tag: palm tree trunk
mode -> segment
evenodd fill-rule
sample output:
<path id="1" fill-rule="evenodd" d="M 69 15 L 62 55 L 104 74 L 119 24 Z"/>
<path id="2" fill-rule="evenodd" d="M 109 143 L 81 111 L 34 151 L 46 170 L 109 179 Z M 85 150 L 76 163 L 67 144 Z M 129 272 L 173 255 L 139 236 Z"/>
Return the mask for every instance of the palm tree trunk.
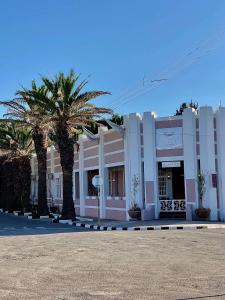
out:
<path id="1" fill-rule="evenodd" d="M 47 171 L 47 134 L 44 130 L 37 126 L 33 129 L 33 139 L 35 147 L 35 151 L 37 156 L 38 168 L 38 206 L 37 211 L 39 215 L 45 215 L 49 213 L 48 205 L 47 200 L 47 185 L 46 181 Z"/>
<path id="2" fill-rule="evenodd" d="M 23 211 L 26 212 L 30 210 L 30 204 L 31 186 L 31 174 L 30 157 L 28 156 L 22 156 L 24 157 L 20 157 L 19 162 L 20 179 L 21 185 L 21 206 L 23 207 Z"/>
<path id="3" fill-rule="evenodd" d="M 57 126 L 56 131 L 57 136 L 60 155 L 60 159 L 62 168 L 63 178 L 63 200 L 62 215 L 62 219 L 73 219 L 76 217 L 73 199 L 73 174 L 74 154 L 73 137 L 69 130 L 69 127 L 65 123 Z"/>

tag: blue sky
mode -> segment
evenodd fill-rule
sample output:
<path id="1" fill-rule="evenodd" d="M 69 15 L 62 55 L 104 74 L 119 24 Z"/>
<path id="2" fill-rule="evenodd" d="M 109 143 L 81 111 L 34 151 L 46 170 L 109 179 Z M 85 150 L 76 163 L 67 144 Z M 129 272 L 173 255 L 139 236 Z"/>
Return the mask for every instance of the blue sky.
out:
<path id="1" fill-rule="evenodd" d="M 83 78 L 89 78 L 89 89 L 98 89 L 110 91 L 113 95 L 95 100 L 98 105 L 110 106 L 118 112 L 125 114 L 131 112 L 156 111 L 159 116 L 169 115 L 174 113 L 179 103 L 193 99 L 201 105 L 207 104 L 216 107 L 220 103 L 225 104 L 225 1 L 221 0 L 96 0 L 19 0 L 1 1 L 0 8 L 0 99 L 9 99 L 14 97 L 14 93 L 22 85 L 28 88 L 32 79 L 38 79 L 40 75 L 52 76 L 59 71 L 67 71 L 72 68 L 76 71 L 81 73 Z M 151 81 L 162 79 L 168 79 L 160 83 Z"/>

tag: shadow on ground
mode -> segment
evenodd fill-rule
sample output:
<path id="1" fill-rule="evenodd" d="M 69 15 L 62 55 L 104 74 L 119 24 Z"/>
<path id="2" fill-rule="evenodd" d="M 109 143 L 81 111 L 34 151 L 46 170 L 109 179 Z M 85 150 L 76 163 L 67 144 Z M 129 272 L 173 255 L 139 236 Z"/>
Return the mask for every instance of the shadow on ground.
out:
<path id="1" fill-rule="evenodd" d="M 52 223 L 52 220 L 31 220 L 27 219 L 27 217 L 20 216 L 16 216 L 9 214 L 0 214 L 0 236 L 7 236 L 30 235 L 36 235 L 49 234 L 79 232 L 90 231 L 90 230 L 83 228 L 77 228 L 70 225 L 62 224 L 58 224 Z"/>

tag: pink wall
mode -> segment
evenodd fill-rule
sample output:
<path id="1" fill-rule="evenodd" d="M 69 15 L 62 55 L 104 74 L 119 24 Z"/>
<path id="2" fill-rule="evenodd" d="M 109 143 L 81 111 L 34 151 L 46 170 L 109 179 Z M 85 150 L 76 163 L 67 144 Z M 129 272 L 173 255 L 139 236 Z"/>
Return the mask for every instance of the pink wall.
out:
<path id="1" fill-rule="evenodd" d="M 119 162 L 123 162 L 124 160 L 124 152 L 119 152 L 121 153 L 117 153 L 105 156 L 105 162 L 106 164 Z"/>
<path id="2" fill-rule="evenodd" d="M 85 206 L 98 206 L 98 200 L 96 199 L 85 199 Z"/>
<path id="3" fill-rule="evenodd" d="M 113 131 L 110 132 L 104 135 L 104 142 L 109 142 L 116 139 L 120 139 L 121 138 L 121 134 L 117 132 Z"/>
<path id="4" fill-rule="evenodd" d="M 75 161 L 74 164 L 74 169 L 79 169 L 79 161 Z"/>
<path id="5" fill-rule="evenodd" d="M 178 156 L 183 156 L 183 149 L 168 149 L 164 150 L 156 150 L 156 153 L 157 157 L 163 157 Z"/>
<path id="6" fill-rule="evenodd" d="M 55 173 L 59 173 L 63 171 L 62 170 L 61 166 L 56 166 L 58 167 L 54 167 L 54 171 Z"/>
<path id="7" fill-rule="evenodd" d="M 99 162 L 98 158 L 94 158 L 90 159 L 84 160 L 84 167 L 86 168 L 96 166 L 98 166 Z"/>
<path id="8" fill-rule="evenodd" d="M 80 205 L 80 199 L 75 199 L 74 202 L 75 205 Z"/>
<path id="9" fill-rule="evenodd" d="M 155 125 L 157 129 L 160 128 L 167 128 L 182 127 L 183 121 L 182 119 L 177 119 L 179 120 L 168 120 L 160 121 L 156 121 L 156 124 Z"/>
<path id="10" fill-rule="evenodd" d="M 74 161 L 78 161 L 79 159 L 79 153 L 75 153 L 74 156 Z"/>
<path id="11" fill-rule="evenodd" d="M 113 151 L 123 150 L 124 148 L 124 142 L 122 141 L 118 141 L 113 143 L 105 145 L 104 146 L 104 152 L 106 153 L 115 152 Z"/>
<path id="12" fill-rule="evenodd" d="M 89 140 L 84 142 L 84 147 L 85 149 L 93 146 L 97 146 L 99 142 L 97 141 L 99 140 Z"/>
<path id="13" fill-rule="evenodd" d="M 147 181 L 145 182 L 146 194 L 146 203 L 154 203 L 154 181 Z"/>
<path id="14" fill-rule="evenodd" d="M 94 147 L 96 148 L 92 148 L 84 151 L 84 158 L 86 158 L 92 156 L 97 156 L 99 154 L 98 147 Z"/>
<path id="15" fill-rule="evenodd" d="M 98 217 L 98 211 L 97 207 L 95 208 L 85 208 L 85 216 L 90 217 Z"/>
<path id="16" fill-rule="evenodd" d="M 111 199 L 113 200 L 109 199 L 111 200 L 106 200 L 106 206 L 112 208 L 110 207 L 115 208 L 126 208 L 126 201 L 124 200 L 115 200 Z"/>
<path id="17" fill-rule="evenodd" d="M 55 158 L 54 161 L 54 165 L 60 165 L 60 158 L 58 157 L 59 158 Z"/>
<path id="18" fill-rule="evenodd" d="M 76 215 L 78 215 L 79 217 L 80 213 L 80 207 L 77 207 L 76 205 L 75 209 Z"/>
<path id="19" fill-rule="evenodd" d="M 106 219 L 122 220 L 126 220 L 126 213 L 125 211 L 115 210 L 107 210 L 106 208 Z"/>
<path id="20" fill-rule="evenodd" d="M 186 179 L 186 187 L 185 185 L 186 193 L 186 202 L 196 202 L 197 198 L 196 200 L 196 183 L 195 179 Z"/>

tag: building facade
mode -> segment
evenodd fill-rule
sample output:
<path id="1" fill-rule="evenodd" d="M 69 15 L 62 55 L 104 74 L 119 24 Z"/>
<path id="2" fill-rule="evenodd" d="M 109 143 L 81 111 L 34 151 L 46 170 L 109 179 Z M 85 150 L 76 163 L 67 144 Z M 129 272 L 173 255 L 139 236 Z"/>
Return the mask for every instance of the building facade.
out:
<path id="1" fill-rule="evenodd" d="M 206 106 L 199 109 L 198 114 L 191 109 L 185 109 L 183 115 L 157 118 L 155 114 L 150 112 L 145 112 L 142 116 L 136 113 L 124 116 L 124 126 L 113 126 L 112 130 L 100 126 L 98 134 L 93 137 L 82 135 L 79 139 L 79 147 L 74 146 L 74 189 L 73 196 L 77 215 L 97 218 L 98 212 L 98 194 L 92 183 L 92 178 L 96 175 L 100 175 L 103 179 L 103 184 L 100 189 L 100 217 L 106 219 L 129 220 L 128 210 L 135 202 L 142 209 L 142 220 L 157 219 L 163 217 L 183 217 L 189 220 L 195 219 L 195 209 L 199 207 L 198 182 L 198 173 L 203 174 L 205 181 L 205 191 L 203 199 L 203 206 L 211 209 L 210 219 L 225 221 L 225 107 L 221 107 L 215 111 L 210 107 Z M 59 154 L 55 148 L 51 147 L 48 151 L 47 160 L 47 184 L 49 205 L 62 206 L 62 173 Z M 32 171 L 32 201 L 36 201 L 37 193 L 37 161 L 34 155 L 31 161 Z"/>

